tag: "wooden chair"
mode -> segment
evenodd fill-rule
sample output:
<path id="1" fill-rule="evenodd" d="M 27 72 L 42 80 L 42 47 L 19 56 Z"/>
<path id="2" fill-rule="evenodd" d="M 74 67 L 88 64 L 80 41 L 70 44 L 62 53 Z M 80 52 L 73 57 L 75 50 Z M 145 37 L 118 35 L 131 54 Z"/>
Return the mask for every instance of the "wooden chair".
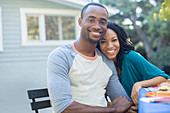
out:
<path id="1" fill-rule="evenodd" d="M 41 109 L 51 107 L 50 101 L 48 97 L 49 97 L 48 91 L 47 88 L 42 88 L 44 89 L 37 89 L 31 90 L 27 90 L 28 98 L 33 100 L 32 101 L 31 104 L 30 102 L 32 110 L 36 111 L 35 112 L 35 113 L 39 113 L 38 110 Z"/>

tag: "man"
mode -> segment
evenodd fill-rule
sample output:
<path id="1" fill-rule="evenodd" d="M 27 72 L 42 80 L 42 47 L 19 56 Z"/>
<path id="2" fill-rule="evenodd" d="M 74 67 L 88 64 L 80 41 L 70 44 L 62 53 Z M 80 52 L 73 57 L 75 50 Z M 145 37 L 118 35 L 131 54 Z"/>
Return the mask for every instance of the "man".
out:
<path id="1" fill-rule="evenodd" d="M 103 37 L 106 31 L 107 27 L 108 12 L 104 6 L 100 4 L 96 3 L 89 3 L 82 9 L 81 16 L 78 21 L 81 28 L 80 38 L 74 43 L 63 46 L 55 50 L 49 55 L 48 60 L 48 87 L 52 106 L 55 113 L 61 113 L 59 112 L 66 113 L 112 113 L 125 112 L 131 106 L 131 102 L 125 97 L 127 95 L 118 80 L 117 74 L 114 66 L 113 62 L 108 59 L 97 50 L 96 51 L 96 46 L 101 37 Z M 107 108 L 107 102 L 104 95 L 106 92 L 113 102 L 111 106 Z M 123 94 L 124 96 L 118 96 Z"/>

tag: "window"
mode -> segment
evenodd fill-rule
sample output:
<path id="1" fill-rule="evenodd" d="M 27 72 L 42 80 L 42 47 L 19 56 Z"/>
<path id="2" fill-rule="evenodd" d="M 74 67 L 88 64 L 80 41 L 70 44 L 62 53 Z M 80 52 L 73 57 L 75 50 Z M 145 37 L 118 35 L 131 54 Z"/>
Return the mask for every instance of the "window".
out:
<path id="1" fill-rule="evenodd" d="M 80 14 L 80 11 L 74 10 L 65 10 L 57 9 L 59 10 L 51 9 L 32 9 L 22 8 L 21 10 L 20 8 L 21 18 L 21 23 L 22 41 L 22 45 L 60 45 L 68 43 L 77 39 L 78 38 L 78 34 L 80 29 L 77 22 L 78 18 Z"/>
<path id="2" fill-rule="evenodd" d="M 3 50 L 3 43 L 2 30 L 2 11 L 0 7 L 0 52 L 4 51 Z"/>

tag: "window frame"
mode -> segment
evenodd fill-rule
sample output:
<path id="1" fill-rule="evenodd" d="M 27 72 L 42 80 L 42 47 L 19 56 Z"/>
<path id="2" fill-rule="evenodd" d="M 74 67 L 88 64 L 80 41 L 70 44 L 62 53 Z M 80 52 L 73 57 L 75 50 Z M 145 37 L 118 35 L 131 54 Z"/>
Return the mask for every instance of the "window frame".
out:
<path id="1" fill-rule="evenodd" d="M 3 52 L 3 42 L 2 29 L 2 8 L 0 6 L 0 52 Z"/>
<path id="2" fill-rule="evenodd" d="M 63 45 L 72 42 L 76 40 L 55 40 L 57 41 L 51 40 L 46 40 L 45 31 L 45 16 L 57 16 L 61 17 L 66 16 L 70 16 L 75 18 L 75 35 L 77 40 L 79 35 L 80 29 L 80 28 L 78 24 L 78 19 L 80 14 L 80 10 L 74 10 L 58 9 L 49 9 L 33 8 L 20 8 L 21 22 L 21 36 L 22 38 L 21 45 L 26 46 L 34 46 L 51 45 Z M 35 15 L 39 16 L 39 31 L 43 31 L 44 32 L 39 32 L 40 40 L 30 41 L 27 40 L 27 19 L 27 15 Z M 60 35 L 61 36 L 62 36 L 61 31 L 59 31 Z"/>

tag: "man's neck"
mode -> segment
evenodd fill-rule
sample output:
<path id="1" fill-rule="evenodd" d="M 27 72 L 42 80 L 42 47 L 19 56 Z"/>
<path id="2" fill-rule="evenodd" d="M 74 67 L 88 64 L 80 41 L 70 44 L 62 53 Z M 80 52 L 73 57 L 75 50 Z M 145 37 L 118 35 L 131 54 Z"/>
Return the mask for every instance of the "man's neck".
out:
<path id="1" fill-rule="evenodd" d="M 90 57 L 94 57 L 95 56 L 95 52 L 96 46 L 98 44 L 89 43 L 91 42 L 86 42 L 79 40 L 77 40 L 74 44 L 75 47 L 77 51 L 86 56 Z"/>

